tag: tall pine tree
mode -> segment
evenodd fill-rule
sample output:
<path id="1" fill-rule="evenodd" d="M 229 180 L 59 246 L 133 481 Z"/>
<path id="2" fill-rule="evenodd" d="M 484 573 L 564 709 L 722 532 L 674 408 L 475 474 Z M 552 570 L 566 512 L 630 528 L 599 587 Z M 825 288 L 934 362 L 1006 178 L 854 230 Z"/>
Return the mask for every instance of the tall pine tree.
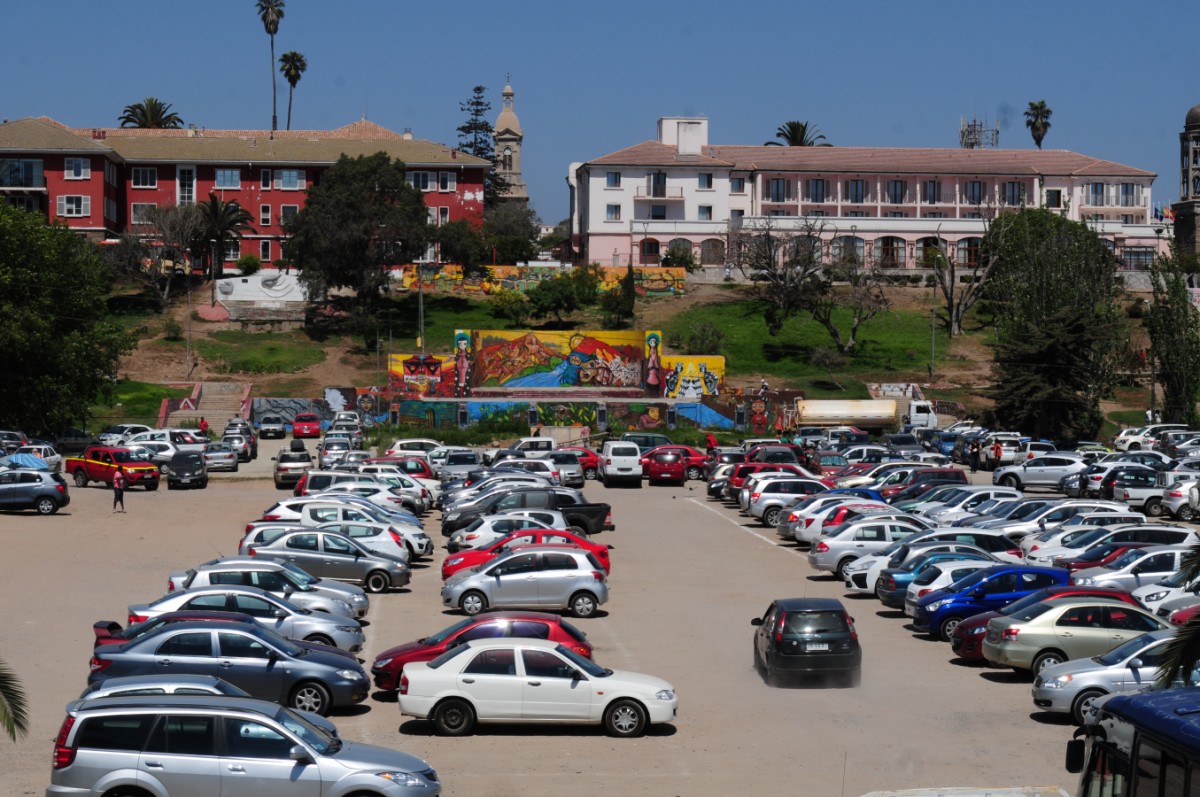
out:
<path id="1" fill-rule="evenodd" d="M 508 189 L 508 183 L 499 173 L 500 163 L 495 153 L 492 123 L 488 120 L 492 105 L 485 99 L 486 87 L 481 85 L 473 86 L 471 98 L 460 104 L 460 110 L 467 115 L 467 121 L 456 129 L 459 134 L 459 150 L 470 155 L 489 161 L 493 166 L 484 182 L 484 197 L 485 209 L 494 208 Z"/>

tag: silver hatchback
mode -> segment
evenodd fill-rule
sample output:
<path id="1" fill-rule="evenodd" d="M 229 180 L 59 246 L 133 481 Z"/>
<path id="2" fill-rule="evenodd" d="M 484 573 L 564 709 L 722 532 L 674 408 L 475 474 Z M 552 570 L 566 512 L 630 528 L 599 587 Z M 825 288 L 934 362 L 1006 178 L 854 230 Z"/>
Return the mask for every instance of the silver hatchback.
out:
<path id="1" fill-rule="evenodd" d="M 609 599 L 605 571 L 599 561 L 589 552 L 581 550 L 523 548 L 503 555 L 484 565 L 455 573 L 444 583 L 441 593 L 444 607 L 461 609 L 466 615 L 475 615 L 489 608 L 508 608 L 565 609 L 577 617 L 590 617 Z"/>

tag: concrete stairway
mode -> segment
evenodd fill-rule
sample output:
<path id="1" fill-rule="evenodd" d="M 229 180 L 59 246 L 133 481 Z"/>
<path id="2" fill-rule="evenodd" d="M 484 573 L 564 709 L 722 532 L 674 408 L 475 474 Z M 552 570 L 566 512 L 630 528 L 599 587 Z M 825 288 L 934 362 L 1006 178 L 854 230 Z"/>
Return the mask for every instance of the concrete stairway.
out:
<path id="1" fill-rule="evenodd" d="M 197 427 L 200 417 L 206 418 L 210 427 L 210 434 L 220 434 L 229 418 L 242 417 L 241 406 L 241 398 L 248 385 L 241 383 L 215 382 L 204 382 L 202 388 L 201 396 L 196 410 L 178 410 L 170 414 L 167 422 L 169 426 L 188 427 Z"/>

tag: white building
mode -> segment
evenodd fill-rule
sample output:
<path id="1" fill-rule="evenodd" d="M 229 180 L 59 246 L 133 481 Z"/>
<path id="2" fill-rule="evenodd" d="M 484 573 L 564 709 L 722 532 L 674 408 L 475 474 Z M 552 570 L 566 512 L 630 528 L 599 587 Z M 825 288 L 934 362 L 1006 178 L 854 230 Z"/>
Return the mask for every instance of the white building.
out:
<path id="1" fill-rule="evenodd" d="M 1056 209 L 1075 221 L 1087 221 L 1114 249 L 1126 268 L 1146 268 L 1156 251 L 1166 251 L 1168 240 L 1152 218 L 1151 189 L 1155 173 L 1063 150 L 933 149 L 709 145 L 707 118 L 664 117 L 658 121 L 658 137 L 583 163 L 573 163 L 569 170 L 573 243 L 580 261 L 612 265 L 655 265 L 673 248 L 687 248 L 701 265 L 723 265 L 729 229 L 769 216 L 775 228 L 817 227 L 826 245 L 846 246 L 886 268 L 919 268 L 924 248 L 939 245 L 965 263 L 976 256 L 989 217 L 1023 205 Z"/>

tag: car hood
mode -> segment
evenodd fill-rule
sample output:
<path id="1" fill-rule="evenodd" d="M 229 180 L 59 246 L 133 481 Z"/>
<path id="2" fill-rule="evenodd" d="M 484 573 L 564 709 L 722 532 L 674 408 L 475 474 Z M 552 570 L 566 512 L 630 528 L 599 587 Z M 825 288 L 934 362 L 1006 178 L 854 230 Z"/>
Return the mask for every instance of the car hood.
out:
<path id="1" fill-rule="evenodd" d="M 382 659 L 400 657 L 407 662 L 410 657 L 428 650 L 432 650 L 433 648 L 417 641 L 413 641 L 392 647 L 383 651 L 376 656 L 375 660 L 378 661 Z"/>
<path id="2" fill-rule="evenodd" d="M 1112 670 L 1120 672 L 1126 669 L 1122 664 L 1112 665 L 1102 664 L 1091 657 L 1075 659 L 1047 667 L 1038 673 L 1042 683 L 1047 683 L 1062 675 L 1070 675 L 1075 678 L 1090 674 L 1094 674 Z"/>
<path id="3" fill-rule="evenodd" d="M 324 579 L 319 579 L 310 585 L 316 590 L 341 599 L 360 598 L 366 595 L 364 589 L 354 584 L 343 583 Z"/>
<path id="4" fill-rule="evenodd" d="M 445 581 L 443 586 L 448 588 L 459 584 L 474 575 L 478 572 L 475 567 L 466 567 L 454 573 Z"/>
<path id="5" fill-rule="evenodd" d="M 318 654 L 349 660 L 357 667 L 357 659 L 355 655 L 349 652 L 336 647 L 299 640 L 292 640 L 296 645 L 310 652 L 305 658 L 310 661 L 316 660 L 313 654 Z M 348 666 L 343 663 L 343 667 Z"/>
<path id="6" fill-rule="evenodd" d="M 316 666 L 324 666 L 334 670 L 343 669 L 352 669 L 366 675 L 354 655 L 347 656 L 345 652 L 332 652 L 325 650 L 323 645 L 313 645 L 309 643 L 299 644 L 307 653 L 296 660 L 309 667 Z M 285 663 L 282 658 L 279 663 Z"/>
<path id="7" fill-rule="evenodd" d="M 658 677 L 629 671 L 614 670 L 611 675 L 601 678 L 595 678 L 591 681 L 597 685 L 606 685 L 606 691 L 611 692 L 619 689 L 643 691 L 651 695 L 660 690 L 670 690 L 674 691 L 674 687 L 668 682 Z"/>
<path id="8" fill-rule="evenodd" d="M 375 770 L 379 771 L 394 770 L 409 772 L 423 772 L 433 769 L 428 763 L 418 757 L 392 749 L 359 742 L 343 741 L 343 747 L 331 757 L 341 766 L 356 770 Z"/>
<path id="9" fill-rule="evenodd" d="M 1128 575 L 1126 572 L 1114 570 L 1105 567 L 1099 566 L 1077 570 L 1072 575 L 1073 580 L 1077 581 L 1084 578 L 1105 578 Z"/>
<path id="10" fill-rule="evenodd" d="M 960 621 L 959 628 L 966 629 L 981 626 L 986 626 L 988 622 L 992 619 L 1003 616 L 998 612 L 993 611 L 973 616 Z"/>

